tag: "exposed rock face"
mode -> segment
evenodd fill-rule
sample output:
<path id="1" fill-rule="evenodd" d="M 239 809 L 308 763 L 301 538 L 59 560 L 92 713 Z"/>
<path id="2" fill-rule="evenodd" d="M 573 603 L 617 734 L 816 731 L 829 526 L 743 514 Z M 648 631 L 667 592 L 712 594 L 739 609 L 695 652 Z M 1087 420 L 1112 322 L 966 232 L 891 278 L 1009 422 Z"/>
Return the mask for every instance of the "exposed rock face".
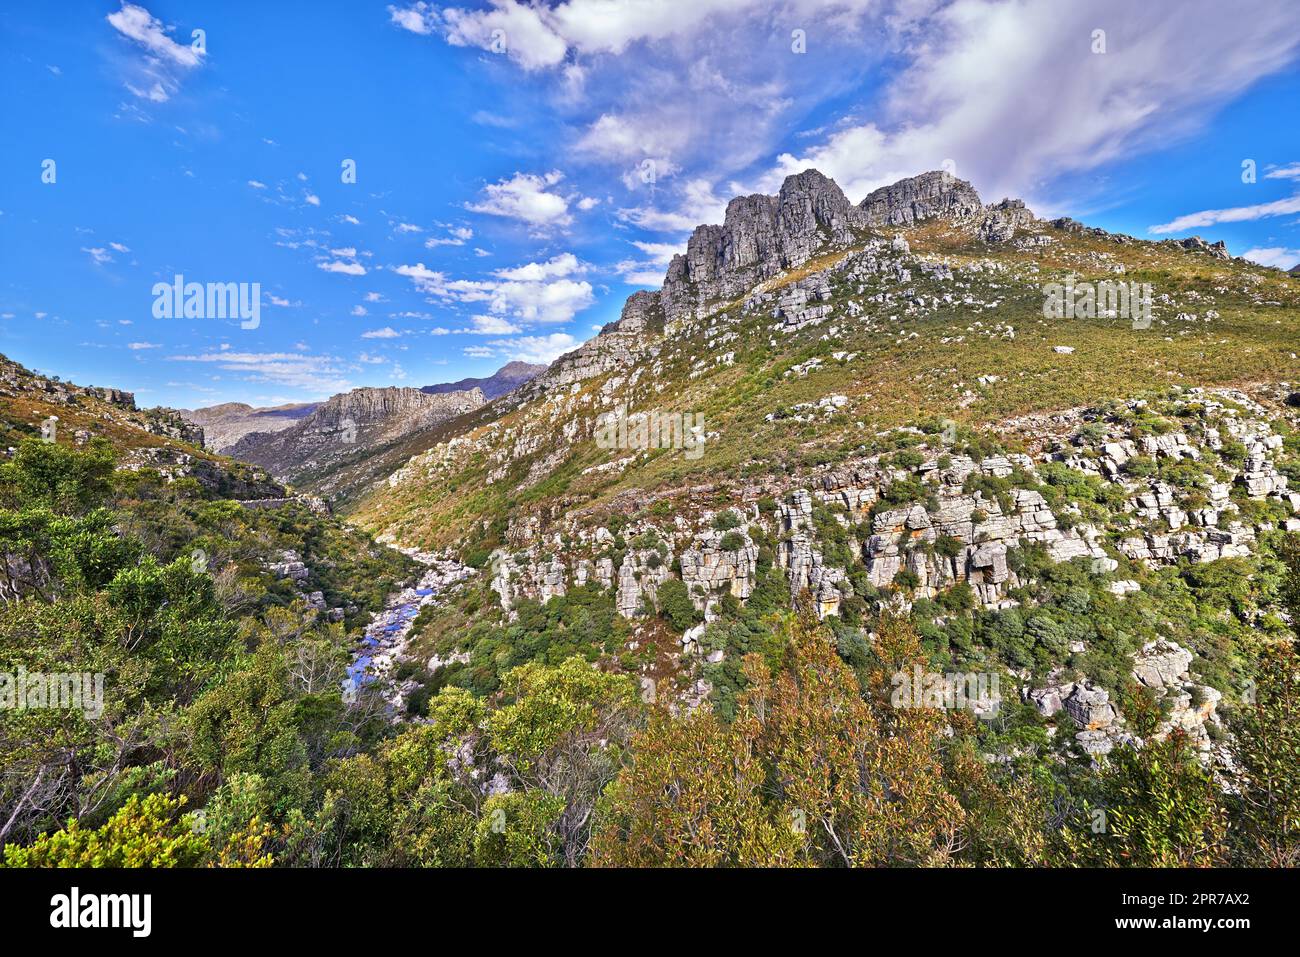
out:
<path id="1" fill-rule="evenodd" d="M 722 549 L 723 534 L 714 530 L 705 534 L 690 548 L 683 551 L 680 558 L 682 582 L 688 586 L 698 608 L 707 611 L 711 597 L 725 591 L 742 600 L 749 598 L 754 589 L 758 552 L 757 546 L 745 535 L 743 545 L 739 549 L 728 550 Z"/>
<path id="2" fill-rule="evenodd" d="M 203 429 L 207 447 L 218 452 L 225 452 L 244 436 L 254 432 L 272 433 L 292 427 L 295 423 L 318 407 L 319 403 L 292 404 L 274 407 L 253 407 L 244 403 L 224 403 L 219 405 L 193 410 L 183 410 L 181 414 L 189 421 Z"/>
<path id="3" fill-rule="evenodd" d="M 290 428 L 274 433 L 249 433 L 228 450 L 232 457 L 264 466 L 282 480 L 294 482 L 309 474 L 329 468 L 345 459 L 380 448 L 460 414 L 481 407 L 486 400 L 480 390 L 429 395 L 417 388 L 362 388 L 332 397 Z"/>
<path id="4" fill-rule="evenodd" d="M 722 225 L 699 226 L 692 234 L 685 254 L 674 257 L 669 266 L 662 292 L 662 302 L 670 329 L 679 320 L 699 315 L 710 304 L 740 295 L 783 270 L 803 264 L 819 251 L 852 242 L 855 228 L 865 225 L 863 214 L 850 203 L 836 183 L 813 169 L 786 178 L 777 196 L 755 195 L 734 198 L 728 205 Z"/>
<path id="5" fill-rule="evenodd" d="M 909 226 L 919 221 L 936 217 L 961 218 L 977 216 L 984 212 L 984 204 L 970 183 L 959 179 L 945 171 L 930 171 L 873 191 L 858 205 L 868 225 Z"/>
<path id="6" fill-rule="evenodd" d="M 1144 686 L 1153 690 L 1167 707 L 1167 713 L 1156 732 L 1156 737 L 1161 738 L 1177 729 L 1187 734 L 1192 743 L 1204 752 L 1209 750 L 1211 743 L 1206 723 L 1218 723 L 1217 706 L 1223 695 L 1216 689 L 1197 684 L 1188 672 L 1194 657 L 1190 651 L 1171 641 L 1160 639 L 1148 644 L 1134 656 L 1133 678 Z"/>
<path id="7" fill-rule="evenodd" d="M 664 315 L 659 292 L 642 291 L 630 296 L 624 306 L 619 320 L 603 327 L 599 335 L 555 360 L 547 370 L 529 381 L 517 394 L 524 401 L 540 397 L 555 389 L 567 387 L 613 370 L 630 366 L 654 353 L 656 343 L 664 329 Z"/>
<path id="8" fill-rule="evenodd" d="M 1180 241 L 1172 241 L 1190 251 L 1203 252 L 1220 259 L 1226 259 L 1231 258 L 1224 241 L 1220 240 L 1214 243 L 1209 243 L 1197 235 Z"/>
<path id="9" fill-rule="evenodd" d="M 1018 228 L 1024 227 L 1034 221 L 1033 212 L 1027 208 L 1022 200 L 1014 199 L 1005 199 L 1000 202 L 987 207 L 985 218 L 979 229 L 979 235 L 986 242 L 992 244 L 1007 242 L 1013 238 Z"/>

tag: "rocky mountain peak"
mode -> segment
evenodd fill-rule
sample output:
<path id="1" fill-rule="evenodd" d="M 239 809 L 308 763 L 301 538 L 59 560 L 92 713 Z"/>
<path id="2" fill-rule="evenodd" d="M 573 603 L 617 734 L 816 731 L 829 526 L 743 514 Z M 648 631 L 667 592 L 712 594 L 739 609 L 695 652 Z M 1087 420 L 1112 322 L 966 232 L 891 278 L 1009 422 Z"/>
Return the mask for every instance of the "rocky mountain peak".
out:
<path id="1" fill-rule="evenodd" d="M 962 218 L 982 215 L 985 205 L 970 183 L 942 170 L 935 170 L 902 180 L 869 193 L 859 205 L 868 225 L 883 225 L 906 226 L 922 220 L 937 217 Z"/>

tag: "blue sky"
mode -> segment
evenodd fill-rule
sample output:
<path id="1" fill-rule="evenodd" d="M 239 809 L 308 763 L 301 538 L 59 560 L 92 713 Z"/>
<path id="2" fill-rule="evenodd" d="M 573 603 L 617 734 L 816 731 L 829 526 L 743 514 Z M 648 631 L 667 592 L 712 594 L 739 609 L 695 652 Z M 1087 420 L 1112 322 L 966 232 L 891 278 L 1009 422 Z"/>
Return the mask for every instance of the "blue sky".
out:
<path id="1" fill-rule="evenodd" d="M 654 287 L 696 223 L 717 222 L 732 195 L 776 191 L 783 177 L 813 165 L 837 180 L 855 203 L 873 187 L 943 165 L 972 181 L 986 201 L 1020 195 L 1041 215 L 1064 215 L 1147 238 L 1199 234 L 1259 261 L 1284 267 L 1300 262 L 1300 15 L 1293 2 L 1057 2 L 1053 0 L 578 0 L 445 6 L 428 3 L 71 0 L 5 6 L 0 21 L 0 352 L 50 375 L 135 390 L 141 403 L 191 407 L 235 400 L 261 405 L 315 399 L 360 385 L 420 385 L 489 373 L 511 359 L 547 361 L 591 336 L 637 288 Z M 248 330 L 235 319 L 155 318 L 153 286 L 180 274 L 188 281 L 260 283 L 261 324 Z M 355 182 L 342 181 L 346 160 L 355 162 Z"/>

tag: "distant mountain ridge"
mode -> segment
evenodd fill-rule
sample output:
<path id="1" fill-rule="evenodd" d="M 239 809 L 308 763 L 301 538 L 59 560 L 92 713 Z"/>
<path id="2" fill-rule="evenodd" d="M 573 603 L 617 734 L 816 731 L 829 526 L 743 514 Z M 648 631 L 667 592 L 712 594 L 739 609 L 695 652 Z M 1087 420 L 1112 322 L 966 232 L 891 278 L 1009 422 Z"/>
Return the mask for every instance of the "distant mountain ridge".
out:
<path id="1" fill-rule="evenodd" d="M 429 395 L 417 388 L 389 387 L 385 388 L 360 388 L 331 397 L 304 417 L 277 431 L 247 433 L 225 451 L 227 455 L 265 467 L 281 480 L 297 483 L 309 477 L 324 476 L 344 461 L 367 456 L 410 435 L 485 404 L 486 398 L 478 388 Z"/>
<path id="2" fill-rule="evenodd" d="M 274 434 L 289 428 L 321 407 L 323 402 L 294 403 L 270 407 L 255 407 L 243 402 L 230 402 L 181 412 L 185 420 L 205 430 L 207 448 L 227 455 L 244 437 L 254 433 Z M 487 402 L 514 390 L 546 369 L 546 365 L 512 361 L 488 377 L 462 379 L 457 382 L 423 386 L 417 390 L 430 396 L 479 390 Z M 256 439 L 251 446 L 243 446 L 244 451 L 265 441 Z"/>
<path id="3" fill-rule="evenodd" d="M 428 394 L 440 394 L 458 391 L 466 391 L 478 388 L 489 401 L 514 390 L 547 369 L 547 365 L 513 361 L 496 371 L 492 376 L 484 378 L 466 378 L 456 382 L 425 386 L 419 390 Z"/>
<path id="4" fill-rule="evenodd" d="M 287 428 L 316 409 L 321 403 L 288 404 L 272 407 L 256 407 L 240 402 L 232 402 L 193 410 L 181 410 L 184 419 L 204 429 L 207 447 L 214 451 L 224 452 L 246 435 L 253 432 L 273 432 Z"/>

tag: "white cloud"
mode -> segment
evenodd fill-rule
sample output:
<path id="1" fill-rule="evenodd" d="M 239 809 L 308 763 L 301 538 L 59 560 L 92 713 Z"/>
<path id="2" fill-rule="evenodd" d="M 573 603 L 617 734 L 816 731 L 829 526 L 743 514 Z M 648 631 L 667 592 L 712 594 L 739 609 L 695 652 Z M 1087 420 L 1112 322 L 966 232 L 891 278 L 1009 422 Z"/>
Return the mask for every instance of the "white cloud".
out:
<path id="1" fill-rule="evenodd" d="M 474 327 L 470 331 L 478 334 L 499 335 L 510 335 L 523 331 L 508 320 L 498 316 L 478 315 L 471 318 Z"/>
<path id="2" fill-rule="evenodd" d="M 494 275 L 511 282 L 538 282 L 586 272 L 586 267 L 571 253 L 562 253 L 543 263 L 529 263 L 518 267 L 495 270 Z"/>
<path id="3" fill-rule="evenodd" d="M 1169 222 L 1149 227 L 1149 231 L 1156 234 L 1164 234 L 1201 228 L 1221 223 L 1253 221 L 1260 219 L 1300 212 L 1300 194 L 1284 199 L 1256 205 L 1199 211 L 1180 216 Z"/>
<path id="4" fill-rule="evenodd" d="M 351 310 L 351 315 L 357 317 L 362 317 L 368 314 L 367 310 L 364 306 L 358 305 Z"/>
<path id="5" fill-rule="evenodd" d="M 373 330 L 368 330 L 362 334 L 362 338 L 367 339 L 389 339 L 398 338 L 403 334 L 387 326 L 382 328 Z"/>
<path id="6" fill-rule="evenodd" d="M 125 1 L 121 9 L 107 15 L 106 20 L 118 33 L 134 42 L 143 52 L 143 58 L 128 65 L 123 84 L 136 97 L 157 103 L 166 102 L 180 87 L 180 75 L 199 66 L 206 53 L 190 44 L 178 43 L 168 35 L 169 29 L 145 8 Z"/>
<path id="7" fill-rule="evenodd" d="M 572 254 L 564 253 L 542 263 L 529 263 L 517 267 L 497 270 L 487 280 L 450 279 L 445 273 L 429 269 L 422 263 L 395 266 L 392 271 L 411 279 L 418 290 L 437 297 L 463 303 L 486 303 L 491 314 L 513 320 L 515 324 L 553 324 L 565 322 L 594 302 L 593 287 L 586 281 L 572 278 L 586 269 Z"/>
<path id="8" fill-rule="evenodd" d="M 304 194 L 304 201 L 310 205 L 320 207 L 321 202 L 318 196 L 309 192 Z"/>
<path id="9" fill-rule="evenodd" d="M 137 351 L 161 348 L 158 344 L 146 342 L 130 342 L 127 346 L 129 350 Z"/>
<path id="10" fill-rule="evenodd" d="M 1251 248 L 1243 253 L 1241 257 L 1265 266 L 1269 266 L 1288 271 L 1300 263 L 1300 250 L 1281 247 L 1268 247 L 1264 248 Z"/>
<path id="11" fill-rule="evenodd" d="M 483 187 L 484 199 L 480 202 L 467 204 L 466 208 L 472 211 L 519 220 L 539 229 L 568 226 L 573 220 L 568 211 L 568 199 L 555 192 L 548 191 L 563 179 L 563 174 L 553 171 L 543 176 L 534 174 L 516 173 L 512 178 Z"/>
<path id="12" fill-rule="evenodd" d="M 854 202 L 874 187 L 955 161 L 957 173 L 992 198 L 1025 194 L 1047 178 L 1069 171 L 1087 170 L 1196 132 L 1216 107 L 1260 78 L 1282 68 L 1294 57 L 1300 37 L 1294 29 L 1294 13 L 1285 2 L 1254 2 L 1249 12 L 1210 0 L 1187 0 L 1174 18 L 1155 5 L 1134 5 L 1124 0 L 1065 5 L 1049 0 L 958 0 L 936 11 L 894 21 L 912 61 L 886 93 L 884 109 L 873 121 L 840 128 L 802 155 L 783 154 L 760 186 L 769 190 L 785 176 L 813 166 L 835 179 Z M 1091 53 L 1092 30 L 1107 26 L 1107 53 Z"/>
<path id="13" fill-rule="evenodd" d="M 317 263 L 319 269 L 329 272 L 357 276 L 366 275 L 367 271 L 363 265 L 357 262 L 345 262 L 336 260 L 334 261 L 321 261 Z"/>
<path id="14" fill-rule="evenodd" d="M 118 32 L 135 41 L 157 57 L 187 68 L 198 66 L 202 61 L 203 54 L 191 46 L 177 43 L 168 36 L 162 23 L 143 7 L 129 3 L 124 3 L 122 9 L 107 16 L 107 20 Z"/>
<path id="15" fill-rule="evenodd" d="M 352 386 L 343 374 L 337 360 L 329 356 L 315 356 L 298 353 L 237 353 L 224 345 L 220 352 L 194 355 L 177 355 L 168 357 L 171 361 L 214 364 L 222 370 L 237 373 L 247 382 L 267 382 L 303 389 L 314 395 L 327 395 L 348 390 Z"/>
<path id="16" fill-rule="evenodd" d="M 92 263 L 96 265 L 103 265 L 114 261 L 113 257 L 108 253 L 107 249 L 100 247 L 81 247 L 81 251 L 87 253 L 91 258 Z"/>
<path id="17" fill-rule="evenodd" d="M 556 35 L 547 24 L 548 11 L 507 0 L 495 0 L 495 8 L 484 11 L 468 11 L 449 7 L 443 11 L 442 18 L 448 43 L 458 46 L 472 46 L 503 53 L 529 71 L 557 65 L 564 60 L 567 50 L 566 42 Z"/>
<path id="18" fill-rule="evenodd" d="M 437 11 L 432 5 L 424 2 L 417 2 L 406 8 L 400 9 L 391 5 L 387 7 L 391 22 L 400 27 L 414 33 L 426 35 L 432 32 L 440 21 Z"/>
<path id="19" fill-rule="evenodd" d="M 618 210 L 619 218 L 641 228 L 656 232 L 689 233 L 697 225 L 722 223 L 728 201 L 717 196 L 713 184 L 702 178 L 695 178 L 684 183 L 678 195 L 670 197 L 675 201 L 671 206 L 648 205 Z"/>
<path id="20" fill-rule="evenodd" d="M 267 188 L 266 184 L 260 181 L 253 179 L 248 180 L 249 186 L 255 189 L 262 190 Z"/>
<path id="21" fill-rule="evenodd" d="M 465 242 L 473 237 L 473 230 L 468 227 L 451 227 L 446 237 L 429 237 L 424 244 L 426 248 L 435 248 L 441 246 L 463 246 Z"/>
<path id="22" fill-rule="evenodd" d="M 1300 163 L 1292 163 L 1286 166 L 1269 169 L 1265 174 L 1265 179 L 1300 179 Z"/>

